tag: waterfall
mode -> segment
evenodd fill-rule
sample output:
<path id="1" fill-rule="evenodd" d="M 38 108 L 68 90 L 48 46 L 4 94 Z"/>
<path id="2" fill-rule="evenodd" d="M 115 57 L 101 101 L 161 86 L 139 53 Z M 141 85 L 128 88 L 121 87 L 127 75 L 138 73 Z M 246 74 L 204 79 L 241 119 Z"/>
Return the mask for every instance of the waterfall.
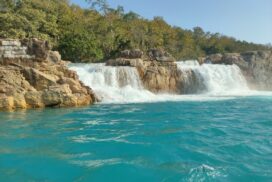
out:
<path id="1" fill-rule="evenodd" d="M 88 86 L 90 86 L 95 92 L 99 99 L 106 103 L 119 102 L 123 103 L 130 102 L 141 102 L 148 101 L 154 98 L 156 95 L 146 90 L 142 86 L 142 84 L 137 71 L 135 67 L 129 67 L 117 66 L 119 67 L 106 66 L 102 63 L 98 63 L 96 64 L 74 64 L 70 65 L 70 69 L 76 71 L 79 76 L 80 80 Z"/>
<path id="2" fill-rule="evenodd" d="M 81 81 L 86 85 L 92 88 L 100 100 L 104 103 L 124 103 L 143 102 L 166 101 L 170 101 L 185 100 L 189 101 L 196 100 L 210 100 L 227 99 L 235 96 L 248 94 L 248 88 L 245 80 L 239 68 L 235 65 L 215 65 L 207 64 L 199 65 L 197 61 L 187 61 L 183 62 L 177 62 L 178 68 L 181 72 L 181 77 L 184 83 L 183 89 L 184 89 L 187 95 L 156 94 L 153 93 L 143 88 L 142 83 L 137 70 L 133 67 L 129 67 L 117 66 L 119 67 L 106 66 L 102 63 L 96 64 L 71 64 L 69 69 L 76 71 Z"/>
<path id="3" fill-rule="evenodd" d="M 181 71 L 183 76 L 187 79 L 191 77 L 191 74 L 188 74 L 188 71 L 191 70 L 196 78 L 196 83 L 198 86 L 198 92 L 209 94 L 217 95 L 221 95 L 236 94 L 234 93 L 240 94 L 244 92 L 248 92 L 249 90 L 247 83 L 241 71 L 237 65 L 225 65 L 207 64 L 199 65 L 198 61 L 191 60 L 189 61 L 177 62 L 178 67 Z M 192 88 L 192 83 L 188 84 L 185 83 L 185 89 L 188 89 Z M 187 88 L 186 87 L 191 87 Z"/>

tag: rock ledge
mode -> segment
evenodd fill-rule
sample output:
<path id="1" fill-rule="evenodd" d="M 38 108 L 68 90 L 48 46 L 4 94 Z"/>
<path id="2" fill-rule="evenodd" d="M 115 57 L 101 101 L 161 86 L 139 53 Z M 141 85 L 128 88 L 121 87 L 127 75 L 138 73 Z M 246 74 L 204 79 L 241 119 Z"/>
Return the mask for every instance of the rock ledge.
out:
<path id="1" fill-rule="evenodd" d="M 128 50 L 122 51 L 119 57 L 115 59 L 108 60 L 107 63 L 108 66 L 128 66 L 135 67 L 138 71 L 140 77 L 145 88 L 155 93 L 169 93 L 184 94 L 192 92 L 185 89 L 186 79 L 183 75 L 182 71 L 177 68 L 176 60 L 170 54 L 165 51 L 161 49 L 151 49 L 144 55 L 142 51 L 135 49 L 137 50 Z M 188 71 L 190 76 L 193 82 L 196 77 L 192 71 Z"/>
<path id="2" fill-rule="evenodd" d="M 66 62 L 62 61 L 59 53 L 55 51 L 51 51 L 48 42 L 35 39 L 13 40 L 8 40 L 0 40 L 0 110 L 11 110 L 20 108 L 24 109 L 29 108 L 56 107 L 67 107 L 87 105 L 95 102 L 96 98 L 92 90 L 79 81 L 77 74 L 73 71 L 69 70 L 66 65 Z"/>

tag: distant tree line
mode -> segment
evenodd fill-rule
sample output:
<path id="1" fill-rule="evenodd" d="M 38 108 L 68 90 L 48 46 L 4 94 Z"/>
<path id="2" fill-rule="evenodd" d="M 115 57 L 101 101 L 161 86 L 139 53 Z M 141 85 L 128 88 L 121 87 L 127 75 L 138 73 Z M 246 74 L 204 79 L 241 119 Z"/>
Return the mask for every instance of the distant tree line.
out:
<path id="1" fill-rule="evenodd" d="M 125 13 L 123 7 L 120 6 L 115 9 L 110 8 L 105 0 L 89 1 L 91 8 L 85 9 L 70 3 L 69 0 L 0 0 L 0 38 L 30 38 L 34 37 L 47 40 L 52 44 L 54 49 L 60 51 L 64 59 L 76 62 L 87 62 L 102 61 L 114 56 L 121 50 L 136 48 L 146 51 L 152 48 L 162 48 L 168 51 L 178 59 L 192 59 L 214 53 L 240 52 L 252 50 L 262 50 L 272 48 L 268 46 L 256 44 L 243 41 L 239 41 L 234 38 L 215 33 L 205 32 L 200 27 L 196 27 L 192 30 L 188 30 L 178 27 L 174 27 L 166 23 L 162 17 L 156 17 L 152 20 L 148 20 L 133 12 Z"/>

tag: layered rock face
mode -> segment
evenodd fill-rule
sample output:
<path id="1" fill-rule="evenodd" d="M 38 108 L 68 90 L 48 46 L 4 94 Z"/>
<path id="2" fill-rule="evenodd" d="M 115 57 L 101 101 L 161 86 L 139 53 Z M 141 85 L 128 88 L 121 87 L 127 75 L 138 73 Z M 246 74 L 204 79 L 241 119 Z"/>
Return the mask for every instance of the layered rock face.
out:
<path id="1" fill-rule="evenodd" d="M 249 84 L 249 85 L 252 89 L 265 90 L 272 90 L 272 51 L 253 51 L 238 54 L 240 53 L 235 53 L 219 54 L 211 55 L 204 59 L 204 62 L 208 63 L 219 64 L 235 64 L 239 66 L 247 80 Z"/>
<path id="2" fill-rule="evenodd" d="M 61 60 L 61 57 L 58 52 L 50 51 L 50 47 L 47 42 L 34 39 L 28 39 L 24 40 L 0 40 L 0 110 L 10 110 L 20 108 L 24 108 L 59 107 L 65 107 L 87 105 L 93 103 L 96 99 L 92 90 L 88 87 L 84 86 L 82 82 L 79 81 L 76 73 L 68 69 L 65 62 Z"/>
<path id="3" fill-rule="evenodd" d="M 138 71 L 144 87 L 149 90 L 156 93 L 160 92 L 161 93 L 186 93 L 186 89 L 184 89 L 184 85 L 186 84 L 187 80 L 182 76 L 182 72 L 177 68 L 176 60 L 168 53 L 162 50 L 156 49 L 151 49 L 148 53 L 144 55 L 142 51 L 138 50 L 126 50 L 120 53 L 120 57 L 118 58 L 107 61 L 107 65 L 112 66 L 129 66 L 136 67 Z M 192 71 L 192 78 L 194 73 Z"/>

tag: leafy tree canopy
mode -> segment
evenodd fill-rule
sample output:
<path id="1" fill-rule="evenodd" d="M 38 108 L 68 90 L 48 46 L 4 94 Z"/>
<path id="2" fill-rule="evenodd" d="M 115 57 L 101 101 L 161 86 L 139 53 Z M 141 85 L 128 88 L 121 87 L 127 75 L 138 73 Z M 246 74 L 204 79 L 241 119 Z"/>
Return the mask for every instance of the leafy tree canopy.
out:
<path id="1" fill-rule="evenodd" d="M 162 17 L 156 17 L 152 20 L 148 20 L 133 12 L 126 13 L 123 7 L 119 6 L 115 9 L 111 8 L 108 4 L 106 0 L 86 0 L 90 5 L 90 9 L 83 9 L 69 2 L 69 0 L 0 0 L 0 38 L 29 38 L 34 37 L 47 40 L 54 46 L 54 49 L 60 51 L 65 59 L 75 62 L 83 61 L 85 62 L 102 61 L 114 56 L 121 50 L 125 49 L 138 48 L 146 51 L 152 48 L 164 48 L 178 59 L 191 59 L 215 53 L 241 52 L 245 51 L 271 49 L 271 45 L 261 45 L 243 41 L 239 41 L 234 38 L 215 33 L 206 32 L 200 27 L 196 27 L 192 30 L 186 30 L 179 27 L 170 26 Z"/>

